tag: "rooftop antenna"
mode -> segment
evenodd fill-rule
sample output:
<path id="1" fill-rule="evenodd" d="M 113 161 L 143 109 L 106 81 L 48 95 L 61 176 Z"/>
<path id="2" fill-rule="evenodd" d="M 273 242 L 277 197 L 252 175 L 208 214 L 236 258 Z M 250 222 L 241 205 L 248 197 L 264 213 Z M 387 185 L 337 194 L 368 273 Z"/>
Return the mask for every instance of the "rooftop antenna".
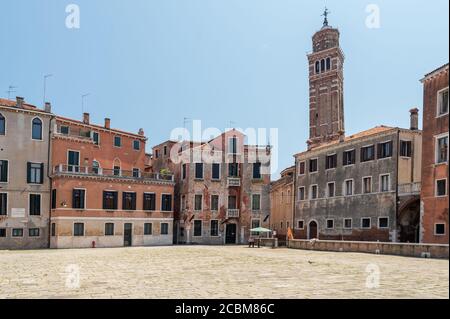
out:
<path id="1" fill-rule="evenodd" d="M 82 107 L 82 113 L 84 113 L 84 100 L 88 95 L 89 97 L 90 93 L 85 93 L 87 94 L 83 94 L 81 97 Z"/>
<path id="2" fill-rule="evenodd" d="M 44 76 L 44 87 L 43 92 L 44 90 L 43 95 L 43 103 L 45 106 L 46 100 L 46 86 L 47 78 L 54 76 L 51 74 L 47 74 L 45 75 Z"/>
<path id="3" fill-rule="evenodd" d="M 237 123 L 231 120 L 229 122 L 229 126 L 230 130 L 232 127 L 234 130 L 235 127 L 233 126 Z"/>
<path id="4" fill-rule="evenodd" d="M 8 101 L 10 98 L 11 93 L 15 93 L 18 91 L 13 90 L 17 88 L 17 86 L 15 86 L 9 85 L 8 90 L 6 92 L 8 95 Z"/>

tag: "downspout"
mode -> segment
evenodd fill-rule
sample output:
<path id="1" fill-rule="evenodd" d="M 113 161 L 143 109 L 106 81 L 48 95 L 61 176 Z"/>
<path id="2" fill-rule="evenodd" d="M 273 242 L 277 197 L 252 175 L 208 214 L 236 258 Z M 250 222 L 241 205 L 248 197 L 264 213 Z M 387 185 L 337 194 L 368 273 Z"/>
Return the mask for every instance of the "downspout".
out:
<path id="1" fill-rule="evenodd" d="M 399 169 L 400 161 L 399 152 L 400 146 L 399 148 L 400 138 L 400 129 L 397 129 L 397 133 L 396 154 L 396 169 L 395 190 L 395 224 L 394 233 L 395 237 L 392 240 L 392 242 L 397 242 L 398 235 L 397 232 L 397 224 L 399 204 L 398 181 L 399 183 L 398 177 L 399 179 Z"/>
<path id="2" fill-rule="evenodd" d="M 297 159 L 298 158 L 294 157 L 294 167 L 293 186 L 293 195 L 292 214 L 292 218 L 293 232 L 293 236 L 295 240 L 295 221 L 296 203 L 296 197 L 297 191 L 296 193 L 297 171 Z M 289 240 L 288 242 L 288 248 L 289 246 Z"/>
<path id="3" fill-rule="evenodd" d="M 49 207 L 49 218 L 48 225 L 49 223 L 48 232 L 48 248 L 50 248 L 51 234 L 52 229 L 51 228 L 52 203 L 53 192 L 52 191 L 52 186 L 53 182 L 51 172 L 53 166 L 51 160 L 52 160 L 51 156 L 52 150 L 52 131 L 53 121 L 57 118 L 53 115 L 51 115 L 49 126 L 48 141 L 48 156 L 47 163 L 48 161 L 47 168 L 47 176 L 49 180 L 49 195 L 50 193 L 49 200 L 50 200 Z"/>

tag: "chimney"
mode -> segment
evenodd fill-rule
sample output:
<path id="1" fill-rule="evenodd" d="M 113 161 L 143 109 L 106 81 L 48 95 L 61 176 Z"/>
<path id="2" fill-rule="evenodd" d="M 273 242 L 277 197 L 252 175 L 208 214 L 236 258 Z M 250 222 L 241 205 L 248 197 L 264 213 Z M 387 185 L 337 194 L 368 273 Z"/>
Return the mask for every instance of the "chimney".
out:
<path id="1" fill-rule="evenodd" d="M 138 132 L 138 135 L 143 136 L 144 136 L 144 132 L 143 128 L 140 128 Z"/>
<path id="2" fill-rule="evenodd" d="M 414 108 L 410 110 L 410 129 L 413 130 L 418 130 L 418 123 L 419 117 L 418 112 L 419 114 L 419 110 L 418 108 Z"/>
<path id="3" fill-rule="evenodd" d="M 23 108 L 24 98 L 22 97 L 16 97 L 17 105 L 16 103 L 17 108 L 21 108 L 21 109 Z"/>
<path id="4" fill-rule="evenodd" d="M 339 142 L 341 143 L 345 141 L 345 132 L 343 130 L 339 130 L 338 135 L 339 133 Z"/>
<path id="5" fill-rule="evenodd" d="M 110 124 L 111 120 L 109 118 L 105 118 L 104 125 L 104 126 L 106 129 L 110 129 Z"/>
<path id="6" fill-rule="evenodd" d="M 45 105 L 44 110 L 46 111 L 44 112 L 51 113 L 51 104 L 50 102 L 46 102 Z"/>
<path id="7" fill-rule="evenodd" d="M 90 122 L 90 114 L 88 113 L 83 113 L 83 123 L 85 124 L 89 124 Z"/>

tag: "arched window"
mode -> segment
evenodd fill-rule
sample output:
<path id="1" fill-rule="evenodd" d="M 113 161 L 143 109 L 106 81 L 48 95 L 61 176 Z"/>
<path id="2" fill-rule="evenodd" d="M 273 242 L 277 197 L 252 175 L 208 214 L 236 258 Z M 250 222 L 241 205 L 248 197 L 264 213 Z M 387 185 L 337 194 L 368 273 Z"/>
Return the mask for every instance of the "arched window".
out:
<path id="1" fill-rule="evenodd" d="M 325 70 L 325 59 L 322 59 L 321 62 L 321 72 L 324 72 Z"/>
<path id="2" fill-rule="evenodd" d="M 332 59 L 328 58 L 326 60 L 326 67 L 327 71 L 331 69 L 331 60 Z"/>
<path id="3" fill-rule="evenodd" d="M 316 61 L 315 66 L 315 70 L 316 74 L 320 73 L 320 62 L 318 61 Z"/>
<path id="4" fill-rule="evenodd" d="M 34 118 L 32 122 L 32 139 L 37 140 L 42 140 L 42 121 L 38 118 Z"/>
<path id="5" fill-rule="evenodd" d="M 92 172 L 95 174 L 99 174 L 99 172 L 100 166 L 98 161 L 94 160 L 92 164 Z"/>
<path id="6" fill-rule="evenodd" d="M 5 117 L 1 114 L 0 115 L 0 135 L 5 135 L 6 129 L 6 121 Z"/>

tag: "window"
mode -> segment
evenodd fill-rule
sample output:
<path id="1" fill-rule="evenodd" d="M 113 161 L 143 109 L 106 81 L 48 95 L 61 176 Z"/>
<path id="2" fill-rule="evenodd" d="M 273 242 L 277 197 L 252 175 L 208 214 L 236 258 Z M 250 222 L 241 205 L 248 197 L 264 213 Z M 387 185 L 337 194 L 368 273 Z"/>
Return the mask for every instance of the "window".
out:
<path id="1" fill-rule="evenodd" d="M 372 146 L 362 147 L 361 150 L 361 162 L 365 162 L 370 161 L 375 159 L 374 146 L 375 145 L 370 145 Z"/>
<path id="2" fill-rule="evenodd" d="M 315 66 L 315 70 L 316 74 L 319 74 L 320 72 L 320 62 L 318 61 L 316 61 Z"/>
<path id="3" fill-rule="evenodd" d="M 0 135 L 3 135 L 4 136 L 6 132 L 6 121 L 5 117 L 1 114 L 0 115 Z"/>
<path id="4" fill-rule="evenodd" d="M 83 189 L 73 189 L 72 200 L 72 207 L 75 209 L 85 209 L 85 190 Z"/>
<path id="5" fill-rule="evenodd" d="M 122 197 L 122 209 L 125 210 L 136 210 L 136 193 L 130 192 L 123 192 Z"/>
<path id="6" fill-rule="evenodd" d="M 327 184 L 327 196 L 330 197 L 330 198 L 335 196 L 335 183 L 333 182 L 331 182 Z"/>
<path id="7" fill-rule="evenodd" d="M 114 146 L 117 147 L 121 147 L 122 143 L 121 137 L 119 136 L 115 136 L 114 139 Z"/>
<path id="8" fill-rule="evenodd" d="M 30 228 L 29 231 L 29 237 L 39 237 L 40 235 L 40 229 L 38 228 Z"/>
<path id="9" fill-rule="evenodd" d="M 344 192 L 345 196 L 349 196 L 353 195 L 353 180 L 346 180 L 344 183 Z"/>
<path id="10" fill-rule="evenodd" d="M 0 228 L 0 238 L 1 238 L 4 237 L 2 238 L 6 237 L 6 229 L 4 228 Z"/>
<path id="11" fill-rule="evenodd" d="M 38 118 L 34 118 L 32 121 L 32 139 L 35 140 L 42 140 L 42 121 Z"/>
<path id="12" fill-rule="evenodd" d="M 71 172 L 79 172 L 79 166 L 80 160 L 79 162 L 80 157 L 80 153 L 77 151 L 70 151 L 69 149 L 68 154 L 68 171 Z"/>
<path id="13" fill-rule="evenodd" d="M 140 151 L 140 141 L 138 140 L 134 140 L 133 143 L 133 149 L 138 151 L 139 149 Z"/>
<path id="14" fill-rule="evenodd" d="M 105 223 L 105 236 L 114 236 L 114 223 Z"/>
<path id="15" fill-rule="evenodd" d="M 29 197 L 29 215 L 36 216 L 42 215 L 41 214 L 41 195 L 39 194 L 30 194 Z"/>
<path id="16" fill-rule="evenodd" d="M 116 176 L 120 176 L 121 174 L 121 168 L 120 166 L 116 166 L 116 164 L 113 168 L 113 175 Z"/>
<path id="17" fill-rule="evenodd" d="M 228 153 L 231 154 L 237 154 L 237 149 L 238 141 L 237 137 L 231 137 L 230 139 L 229 137 Z"/>
<path id="18" fill-rule="evenodd" d="M 28 162 L 27 165 L 27 183 L 30 184 L 43 184 L 44 170 L 44 164 L 42 163 L 32 163 Z"/>
<path id="19" fill-rule="evenodd" d="M 305 199 L 305 187 L 299 187 L 298 192 L 298 197 L 300 201 L 306 200 Z"/>
<path id="20" fill-rule="evenodd" d="M 304 175 L 305 173 L 305 162 L 303 161 L 299 163 L 299 175 Z"/>
<path id="21" fill-rule="evenodd" d="M 8 182 L 8 161 L 4 160 L 0 160 L 0 182 L 4 183 Z"/>
<path id="22" fill-rule="evenodd" d="M 371 219 L 369 218 L 362 218 L 361 221 L 361 227 L 364 228 L 371 228 Z"/>
<path id="23" fill-rule="evenodd" d="M 0 193 L 0 215 L 7 215 L 7 207 L 8 209 L 7 200 L 7 193 Z"/>
<path id="24" fill-rule="evenodd" d="M 99 134 L 98 132 L 92 132 L 92 139 L 95 145 L 99 145 L 100 141 Z"/>
<path id="25" fill-rule="evenodd" d="M 197 211 L 201 211 L 202 209 L 202 195 L 195 195 L 194 204 L 194 210 Z"/>
<path id="26" fill-rule="evenodd" d="M 389 221 L 388 217 L 380 217 L 378 220 L 378 228 L 389 228 Z"/>
<path id="27" fill-rule="evenodd" d="M 318 186 L 316 185 L 311 185 L 310 192 L 310 199 L 317 199 L 318 195 Z"/>
<path id="28" fill-rule="evenodd" d="M 139 178 L 140 176 L 140 169 L 138 168 L 133 168 L 132 173 L 133 178 Z"/>
<path id="29" fill-rule="evenodd" d="M 380 176 L 380 192 L 388 192 L 390 189 L 390 178 L 389 174 L 385 174 Z"/>
<path id="30" fill-rule="evenodd" d="M 57 190 L 56 189 L 52 189 L 51 196 L 51 209 L 56 209 L 57 204 L 56 201 Z"/>
<path id="31" fill-rule="evenodd" d="M 260 226 L 260 219 L 252 219 L 251 224 L 251 229 L 255 228 L 259 228 Z M 259 235 L 259 232 L 252 232 L 252 235 Z"/>
<path id="32" fill-rule="evenodd" d="M 214 211 L 218 211 L 219 209 L 219 195 L 211 195 L 211 210 Z"/>
<path id="33" fill-rule="evenodd" d="M 435 235 L 445 235 L 446 232 L 446 228 L 444 223 L 437 223 L 439 224 L 435 224 Z"/>
<path id="34" fill-rule="evenodd" d="M 261 173 L 261 163 L 254 163 L 253 166 L 253 179 L 260 179 L 262 178 Z"/>
<path id="35" fill-rule="evenodd" d="M 439 92 L 438 93 L 438 116 L 442 116 L 443 115 L 448 114 L 449 110 L 449 89 L 447 88 Z"/>
<path id="36" fill-rule="evenodd" d="M 229 163 L 229 177 L 239 177 L 239 164 L 237 163 Z"/>
<path id="37" fill-rule="evenodd" d="M 144 235 L 152 235 L 152 223 L 144 223 Z"/>
<path id="38" fill-rule="evenodd" d="M 255 211 L 259 211 L 261 208 L 261 195 L 259 194 L 252 194 L 252 210 Z"/>
<path id="39" fill-rule="evenodd" d="M 303 220 L 299 220 L 298 223 L 298 228 L 300 229 L 304 229 L 304 221 Z"/>
<path id="40" fill-rule="evenodd" d="M 219 180 L 220 178 L 220 164 L 218 163 L 213 163 L 212 166 L 212 179 L 215 180 Z"/>
<path id="41" fill-rule="evenodd" d="M 436 145 L 436 163 L 444 163 L 448 161 L 448 136 L 442 136 L 444 137 L 437 138 Z"/>
<path id="42" fill-rule="evenodd" d="M 372 191 L 372 177 L 364 177 L 363 180 L 363 193 L 366 194 L 371 193 Z"/>
<path id="43" fill-rule="evenodd" d="M 197 237 L 202 236 L 202 221 L 200 220 L 194 220 L 194 232 L 193 236 Z"/>
<path id="44" fill-rule="evenodd" d="M 211 220 L 210 223 L 210 236 L 215 237 L 217 237 L 219 235 L 218 231 L 219 225 L 218 220 Z"/>
<path id="45" fill-rule="evenodd" d="M 377 152 L 378 152 L 377 156 L 379 159 L 391 157 L 392 155 L 393 142 L 391 141 L 388 142 L 380 143 L 377 145 Z"/>
<path id="46" fill-rule="evenodd" d="M 411 157 L 412 151 L 412 142 L 410 141 L 400 141 L 400 156 L 403 157 Z"/>
<path id="47" fill-rule="evenodd" d="M 345 218 L 344 221 L 344 229 L 352 229 L 352 219 L 350 218 Z"/>
<path id="48" fill-rule="evenodd" d="M 321 73 L 325 71 L 325 59 L 322 59 L 321 62 Z"/>
<path id="49" fill-rule="evenodd" d="M 70 135 L 69 134 L 70 131 L 69 126 L 61 126 L 60 129 L 60 134 L 66 135 Z"/>
<path id="50" fill-rule="evenodd" d="M 355 164 L 356 155 L 356 151 L 354 150 L 348 150 L 350 151 L 345 151 L 343 154 L 343 166 L 347 166 Z"/>
<path id="51" fill-rule="evenodd" d="M 172 195 L 170 194 L 162 194 L 161 211 L 167 212 L 171 212 L 172 210 Z"/>
<path id="52" fill-rule="evenodd" d="M 228 209 L 237 209 L 237 197 L 235 195 L 232 195 L 228 196 Z"/>
<path id="53" fill-rule="evenodd" d="M 326 156 L 326 164 L 325 162 L 326 169 L 332 169 L 336 168 L 337 164 L 337 154 L 332 154 L 334 155 L 330 155 Z"/>
<path id="54" fill-rule="evenodd" d="M 309 162 L 309 171 L 310 173 L 317 172 L 318 168 L 318 159 L 310 159 Z"/>
<path id="55" fill-rule="evenodd" d="M 104 191 L 103 194 L 103 209 L 106 210 L 117 210 L 118 208 L 118 192 L 114 191 Z"/>
<path id="56" fill-rule="evenodd" d="M 332 59 L 328 58 L 326 60 L 326 69 L 327 71 L 331 69 L 331 60 Z"/>
<path id="57" fill-rule="evenodd" d="M 334 227 L 334 220 L 332 219 L 327 219 L 326 222 L 326 228 L 329 229 L 333 229 Z"/>
<path id="58" fill-rule="evenodd" d="M 195 163 L 195 179 L 203 179 L 203 163 Z"/>
<path id="59" fill-rule="evenodd" d="M 80 236 L 84 236 L 84 223 L 74 223 L 74 226 L 73 235 L 78 237 Z"/>
<path id="60" fill-rule="evenodd" d="M 169 224 L 167 223 L 162 223 L 160 224 L 161 226 L 161 232 L 160 230 L 161 235 L 168 235 L 169 233 Z"/>
<path id="61" fill-rule="evenodd" d="M 16 228 L 12 229 L 12 237 L 23 237 L 23 229 L 21 228 Z"/>
<path id="62" fill-rule="evenodd" d="M 51 236 L 54 237 L 56 236 L 56 225 L 55 223 L 51 223 Z"/>
<path id="63" fill-rule="evenodd" d="M 187 173 L 187 164 L 182 164 L 182 178 L 183 180 L 186 179 Z"/>
<path id="64" fill-rule="evenodd" d="M 163 155 L 166 156 L 167 154 L 167 146 L 164 146 L 163 149 Z"/>
<path id="65" fill-rule="evenodd" d="M 152 193 L 144 193 L 143 198 L 143 210 L 146 211 L 152 211 L 156 210 L 156 194 Z"/>
<path id="66" fill-rule="evenodd" d="M 447 180 L 446 179 L 436 180 L 436 195 L 437 197 L 446 196 L 447 194 L 447 188 L 446 184 Z"/>
<path id="67" fill-rule="evenodd" d="M 154 153 L 155 151 L 155 158 L 159 158 L 159 150 L 155 150 Z"/>

